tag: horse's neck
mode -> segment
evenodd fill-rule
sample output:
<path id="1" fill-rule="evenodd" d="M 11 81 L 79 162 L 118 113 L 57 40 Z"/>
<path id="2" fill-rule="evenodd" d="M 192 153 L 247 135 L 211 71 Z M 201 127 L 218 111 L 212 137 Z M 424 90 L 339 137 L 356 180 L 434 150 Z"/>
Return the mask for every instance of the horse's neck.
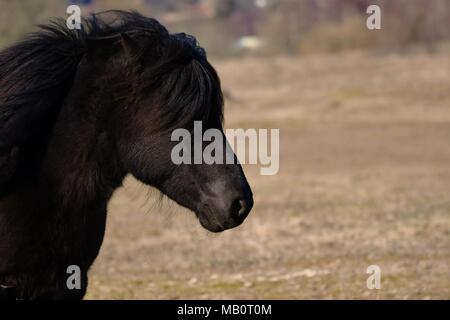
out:
<path id="1" fill-rule="evenodd" d="M 112 144 L 106 132 L 99 132 L 93 119 L 86 119 L 69 110 L 63 110 L 55 126 L 54 131 L 47 148 L 47 152 L 42 164 L 41 171 L 40 183 L 51 190 L 52 197 L 58 197 L 65 203 L 90 205 L 94 202 L 107 201 L 114 191 L 121 183 L 125 175 L 121 168 Z"/>

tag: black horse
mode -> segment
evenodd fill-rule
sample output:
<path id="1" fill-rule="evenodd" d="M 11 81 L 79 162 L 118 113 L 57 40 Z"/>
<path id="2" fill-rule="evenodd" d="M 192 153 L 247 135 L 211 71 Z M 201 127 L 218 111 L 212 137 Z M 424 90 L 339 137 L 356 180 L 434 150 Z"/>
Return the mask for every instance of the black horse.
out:
<path id="1" fill-rule="evenodd" d="M 81 30 L 69 30 L 62 19 L 41 27 L 40 31 L 0 53 L 0 298 L 27 299 L 83 299 L 87 286 L 87 272 L 97 256 L 104 237 L 107 203 L 128 172 L 144 183 L 155 187 L 179 204 L 195 212 L 202 226 L 214 233 L 235 227 L 242 223 L 253 206 L 252 193 L 240 165 L 174 165 L 170 156 L 175 142 L 171 141 L 171 133 L 176 127 L 192 130 L 194 121 L 202 121 L 203 129 L 216 128 L 222 130 L 223 102 L 219 78 L 195 38 L 185 34 L 171 34 L 157 21 L 134 12 L 110 11 L 85 18 Z M 67 267 L 77 265 L 82 272 L 80 290 L 67 288 Z"/>

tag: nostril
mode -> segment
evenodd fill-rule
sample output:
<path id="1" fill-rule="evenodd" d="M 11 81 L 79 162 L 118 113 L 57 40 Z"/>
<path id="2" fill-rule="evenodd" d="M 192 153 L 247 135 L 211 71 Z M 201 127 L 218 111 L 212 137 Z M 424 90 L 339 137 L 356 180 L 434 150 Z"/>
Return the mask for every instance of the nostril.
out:
<path id="1" fill-rule="evenodd" d="M 240 208 L 238 212 L 238 216 L 242 216 L 242 215 L 246 214 L 248 207 L 247 202 L 244 200 L 239 200 L 239 204 Z"/>
<path id="2" fill-rule="evenodd" d="M 250 206 L 247 200 L 241 199 L 236 199 L 233 203 L 232 208 L 232 212 L 238 217 L 246 216 L 248 214 L 250 207 Z"/>

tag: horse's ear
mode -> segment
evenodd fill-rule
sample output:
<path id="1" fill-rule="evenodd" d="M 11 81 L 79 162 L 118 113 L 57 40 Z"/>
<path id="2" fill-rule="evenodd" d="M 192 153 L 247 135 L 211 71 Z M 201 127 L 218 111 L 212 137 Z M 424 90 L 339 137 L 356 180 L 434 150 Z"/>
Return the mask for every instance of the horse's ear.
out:
<path id="1" fill-rule="evenodd" d="M 138 46 L 136 42 L 128 35 L 126 33 L 122 33 L 121 36 L 121 43 L 122 47 L 127 54 L 131 56 L 135 56 L 138 51 Z"/>

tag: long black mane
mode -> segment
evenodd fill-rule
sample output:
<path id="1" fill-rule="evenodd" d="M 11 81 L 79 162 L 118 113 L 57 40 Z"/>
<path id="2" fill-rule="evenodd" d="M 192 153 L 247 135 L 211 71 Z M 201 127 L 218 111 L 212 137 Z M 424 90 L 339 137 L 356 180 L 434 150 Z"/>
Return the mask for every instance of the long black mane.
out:
<path id="1" fill-rule="evenodd" d="M 162 118 L 161 123 L 176 125 L 187 119 L 208 117 L 209 113 L 219 114 L 222 119 L 222 110 L 210 110 L 223 104 L 218 77 L 206 61 L 205 53 L 193 37 L 182 34 L 171 34 L 155 19 L 145 17 L 135 12 L 109 11 L 90 16 L 84 19 L 80 30 L 69 30 L 64 19 L 56 20 L 49 24 L 41 26 L 39 31 L 30 35 L 17 44 L 0 52 L 0 195 L 15 181 L 20 181 L 20 176 L 26 174 L 25 166 L 28 171 L 34 170 L 43 154 L 57 116 L 71 88 L 79 63 L 90 50 L 116 46 L 123 34 L 139 40 L 144 43 L 136 54 L 137 58 L 155 59 L 152 67 L 142 71 L 140 80 L 147 83 L 150 90 L 157 90 L 166 100 L 166 107 L 161 112 Z"/>

